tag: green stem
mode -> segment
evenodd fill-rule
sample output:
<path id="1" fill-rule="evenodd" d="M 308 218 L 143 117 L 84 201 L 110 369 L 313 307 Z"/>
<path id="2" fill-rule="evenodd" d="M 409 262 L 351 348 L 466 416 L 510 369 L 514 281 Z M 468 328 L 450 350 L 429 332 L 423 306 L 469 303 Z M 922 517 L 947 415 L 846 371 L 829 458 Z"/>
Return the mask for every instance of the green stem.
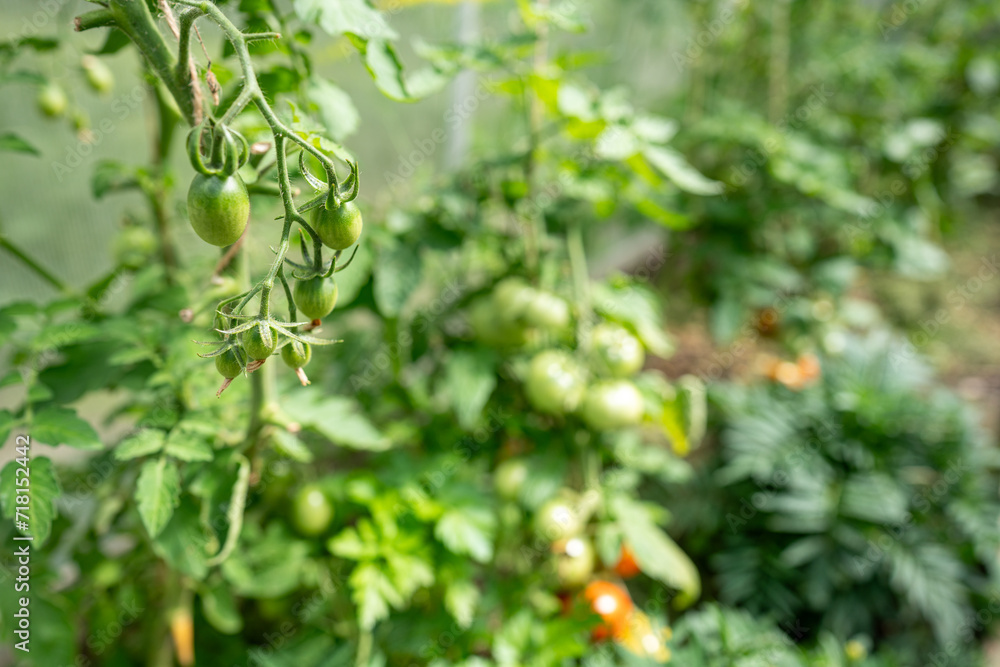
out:
<path id="1" fill-rule="evenodd" d="M 18 259 L 36 274 L 58 290 L 66 294 L 72 293 L 72 290 L 64 283 L 43 267 L 35 260 L 5 237 L 0 236 L 0 247 L 6 250 L 12 255 Z"/>
<path id="2" fill-rule="evenodd" d="M 790 0 L 772 0 L 769 76 L 768 116 L 771 123 L 778 123 L 786 111 L 788 90 L 788 72 L 790 45 L 790 32 L 789 28 L 790 16 Z"/>
<path id="3" fill-rule="evenodd" d="M 135 0 L 110 0 L 109 8 L 115 19 L 116 24 L 130 39 L 143 55 L 149 65 L 170 91 L 187 122 L 193 126 L 200 121 L 203 110 L 195 104 L 196 96 L 192 95 L 191 84 L 189 76 L 182 78 L 177 77 L 177 59 L 171 51 L 157 25 L 146 3 Z"/>
<path id="4" fill-rule="evenodd" d="M 154 179 L 147 194 L 154 216 L 167 285 L 173 284 L 175 271 L 177 264 L 176 255 L 171 236 L 168 208 L 169 190 L 167 175 L 169 153 L 173 135 L 178 120 L 175 111 L 168 103 L 160 86 L 153 82 L 152 87 L 155 95 L 158 124 L 158 131 L 154 148 Z"/>
<path id="5" fill-rule="evenodd" d="M 590 321 L 589 317 L 590 309 L 590 281 L 581 226 L 577 222 L 570 226 L 567 236 L 567 252 L 569 257 L 576 300 L 579 309 L 578 326 L 578 337 L 584 350 L 589 346 Z"/>

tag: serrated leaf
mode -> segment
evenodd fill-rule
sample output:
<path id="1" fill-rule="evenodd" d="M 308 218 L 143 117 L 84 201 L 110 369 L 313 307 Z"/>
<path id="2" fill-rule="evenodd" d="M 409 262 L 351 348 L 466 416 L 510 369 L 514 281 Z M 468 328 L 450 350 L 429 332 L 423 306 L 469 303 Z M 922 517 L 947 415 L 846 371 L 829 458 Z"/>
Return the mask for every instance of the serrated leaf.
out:
<path id="1" fill-rule="evenodd" d="M 200 462 L 211 461 L 214 457 L 214 449 L 206 440 L 204 436 L 176 427 L 168 436 L 164 450 L 167 455 L 186 462 Z"/>
<path id="2" fill-rule="evenodd" d="M 31 431 L 32 439 L 51 446 L 64 445 L 85 450 L 95 450 L 102 449 L 103 445 L 94 429 L 71 409 L 53 407 L 39 411 L 33 418 Z"/>
<path id="3" fill-rule="evenodd" d="M 679 546 L 656 525 L 645 506 L 623 496 L 617 496 L 611 500 L 611 507 L 624 539 L 633 551 L 635 559 L 644 573 L 681 592 L 677 599 L 678 606 L 688 606 L 700 595 L 701 585 L 697 568 Z"/>
<path id="4" fill-rule="evenodd" d="M 316 108 L 320 120 L 326 128 L 329 135 L 337 141 L 342 141 L 356 131 L 359 123 L 359 114 L 349 95 L 340 88 L 327 80 L 317 76 L 310 80 L 307 90 L 307 95 L 309 99 Z"/>
<path id="5" fill-rule="evenodd" d="M 15 470 L 24 468 L 16 461 L 9 461 L 0 473 L 0 502 L 5 517 L 14 520 L 20 508 L 22 517 L 26 515 L 27 530 L 18 529 L 21 534 L 33 536 L 35 547 L 39 547 L 49 538 L 52 523 L 56 515 L 55 500 L 62 492 L 51 460 L 46 457 L 30 458 L 28 466 L 29 473 L 27 477 L 17 475 Z M 28 504 L 20 505 L 15 502 L 18 488 L 28 488 Z M 28 487 L 17 487 L 17 479 L 28 479 Z"/>
<path id="6" fill-rule="evenodd" d="M 450 398 L 461 426 L 466 429 L 472 429 L 478 422 L 485 406 L 497 383 L 495 366 L 496 360 L 494 355 L 489 349 L 459 350 L 448 357 L 445 368 L 444 388 Z"/>
<path id="7" fill-rule="evenodd" d="M 124 461 L 159 452 L 163 448 L 166 437 L 164 432 L 158 429 L 146 428 L 123 440 L 114 450 L 114 459 Z"/>
<path id="8" fill-rule="evenodd" d="M 303 425 L 314 429 L 322 434 L 335 444 L 357 449 L 376 451 L 382 451 L 390 448 L 392 444 L 368 419 L 358 403 L 352 399 L 341 396 L 329 396 L 316 392 L 302 392 L 299 398 L 286 406 L 286 412 L 294 419 Z"/>
<path id="9" fill-rule="evenodd" d="M 398 316 L 410 296 L 419 284 L 421 276 L 421 265 L 420 256 L 412 245 L 396 244 L 380 253 L 374 265 L 374 294 L 375 302 L 381 313 L 387 317 L 394 318 Z"/>
<path id="10" fill-rule="evenodd" d="M 0 151 L 25 153 L 37 156 L 40 155 L 40 151 L 31 144 L 18 135 L 12 132 L 0 134 Z"/>
<path id="11" fill-rule="evenodd" d="M 645 158 L 679 188 L 690 193 L 707 196 L 720 194 L 725 186 L 720 182 L 707 178 L 685 160 L 681 154 L 675 151 L 657 146 L 646 145 L 641 151 Z"/>
<path id="12" fill-rule="evenodd" d="M 402 65 L 393 47 L 388 42 L 381 40 L 372 40 L 362 47 L 366 67 L 378 89 L 386 96 L 397 101 L 411 101 L 411 97 L 405 87 Z"/>
<path id="13" fill-rule="evenodd" d="M 313 461 L 314 455 L 303 442 L 293 434 L 283 430 L 276 430 L 272 435 L 272 441 L 274 449 L 280 454 L 298 462 L 305 463 L 309 463 Z"/>
<path id="14" fill-rule="evenodd" d="M 16 420 L 13 414 L 7 410 L 0 410 L 0 446 L 2 446 L 10 435 Z M 1 383 L 0 386 L 4 386 Z"/>
<path id="15" fill-rule="evenodd" d="M 352 599 L 358 608 L 358 619 L 362 628 L 369 631 L 380 621 L 388 617 L 390 605 L 397 606 L 402 604 L 403 600 L 381 568 L 371 563 L 362 563 L 356 567 L 349 577 L 349 582 L 352 592 Z"/>
<path id="16" fill-rule="evenodd" d="M 114 160 L 101 160 L 95 167 L 91 181 L 92 193 L 95 199 L 99 199 L 109 192 L 138 186 L 134 169 Z"/>
<path id="17" fill-rule="evenodd" d="M 466 506 L 447 510 L 438 521 L 435 527 L 435 536 L 454 554 L 468 555 L 478 562 L 487 563 L 493 556 L 493 539 L 496 526 L 496 517 L 487 507 Z"/>
<path id="18" fill-rule="evenodd" d="M 237 608 L 235 599 L 227 586 L 220 583 L 200 590 L 202 610 L 206 619 L 211 626 L 223 634 L 230 635 L 238 633 L 243 627 L 243 620 Z"/>
<path id="19" fill-rule="evenodd" d="M 449 583 L 446 588 L 444 601 L 445 607 L 462 629 L 468 628 L 471 624 L 480 598 L 480 592 L 473 582 L 467 579 L 457 579 Z"/>
<path id="20" fill-rule="evenodd" d="M 164 457 L 148 461 L 143 465 L 136 483 L 135 497 L 143 524 L 151 538 L 155 538 L 169 522 L 179 502 L 180 492 L 180 482 L 179 473 L 175 463 Z"/>
<path id="21" fill-rule="evenodd" d="M 397 39 L 397 33 L 389 27 L 382 13 L 377 10 L 364 0 L 339 0 L 333 3 L 326 0 L 294 0 L 293 7 L 295 12 L 303 22 L 316 24 L 327 33 L 332 36 L 347 34 L 355 35 L 366 40 L 373 39 Z"/>

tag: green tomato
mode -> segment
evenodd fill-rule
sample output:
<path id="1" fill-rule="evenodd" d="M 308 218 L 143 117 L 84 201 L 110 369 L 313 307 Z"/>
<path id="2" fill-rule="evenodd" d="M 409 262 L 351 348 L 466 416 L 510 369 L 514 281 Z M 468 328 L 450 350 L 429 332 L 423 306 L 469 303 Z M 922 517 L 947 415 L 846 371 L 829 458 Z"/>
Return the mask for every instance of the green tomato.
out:
<path id="1" fill-rule="evenodd" d="M 524 280 L 518 277 L 511 277 L 498 282 L 491 294 L 491 298 L 498 321 L 505 323 L 522 325 L 526 313 L 531 303 L 537 295 L 537 291 Z"/>
<path id="2" fill-rule="evenodd" d="M 588 388 L 585 398 L 580 408 L 580 414 L 585 423 L 591 428 L 599 431 L 616 429 L 636 425 L 641 421 L 644 413 L 644 403 L 642 395 L 635 385 L 628 381 L 619 379 L 600 382 Z"/>
<path id="3" fill-rule="evenodd" d="M 604 323 L 594 327 L 592 334 L 592 357 L 594 370 L 600 374 L 615 377 L 628 377 L 639 371 L 644 364 L 645 354 L 641 342 L 625 328 L 613 323 Z"/>
<path id="4" fill-rule="evenodd" d="M 292 515 L 293 526 L 303 535 L 312 537 L 320 535 L 328 529 L 334 517 L 334 509 L 326 495 L 318 485 L 310 484 L 301 488 L 293 500 Z"/>
<path id="5" fill-rule="evenodd" d="M 308 344 L 293 340 L 281 348 L 280 354 L 282 359 L 289 368 L 296 369 L 306 366 L 309 362 L 311 358 L 311 348 Z"/>
<path id="6" fill-rule="evenodd" d="M 272 355 L 277 346 L 278 336 L 277 330 L 261 322 L 245 331 L 240 335 L 240 340 L 244 351 L 250 359 L 257 360 L 264 360 Z"/>
<path id="7" fill-rule="evenodd" d="M 583 527 L 581 518 L 568 500 L 562 497 L 556 497 L 543 504 L 536 513 L 534 524 L 536 532 L 541 538 L 554 542 L 579 533 Z"/>
<path id="8" fill-rule="evenodd" d="M 363 224 L 361 212 L 353 202 L 347 201 L 329 210 L 325 205 L 314 209 L 312 220 L 313 227 L 325 245 L 334 250 L 342 250 L 348 248 L 356 243 L 362 232 Z"/>
<path id="9" fill-rule="evenodd" d="M 312 320 L 319 320 L 330 314 L 335 307 L 338 295 L 338 288 L 332 277 L 317 276 L 310 279 L 297 281 L 294 288 L 293 296 L 296 307 L 301 311 L 304 316 Z"/>
<path id="10" fill-rule="evenodd" d="M 213 175 L 197 174 L 192 181 L 187 196 L 187 209 L 189 219 L 194 230 L 202 240 L 216 246 L 227 246 L 236 242 L 245 230 L 250 212 L 250 201 L 246 186 L 238 174 L 226 177 Z"/>
<path id="11" fill-rule="evenodd" d="M 537 291 L 528 304 L 523 317 L 527 323 L 544 331 L 555 333 L 565 330 L 570 322 L 570 313 L 569 306 L 566 301 L 554 294 L 543 291 Z"/>
<path id="12" fill-rule="evenodd" d="M 595 551 L 589 540 L 583 537 L 572 537 L 557 543 L 556 570 L 559 581 L 564 587 L 579 587 L 589 582 L 594 570 L 595 562 Z"/>
<path id="13" fill-rule="evenodd" d="M 552 414 L 561 414 L 572 411 L 577 407 L 585 392 L 584 374 L 571 355 L 559 350 L 546 350 L 536 355 L 531 362 L 525 387 L 527 396 L 532 405 L 539 411 Z"/>
<path id="14" fill-rule="evenodd" d="M 153 232 L 145 227 L 135 225 L 124 228 L 115 239 L 113 245 L 113 254 L 117 264 L 129 269 L 136 270 L 145 266 L 151 256 L 155 253 L 158 244 L 157 239 Z"/>
<path id="15" fill-rule="evenodd" d="M 472 304 L 469 311 L 469 320 L 477 340 L 489 346 L 502 348 L 507 347 L 516 347 L 524 344 L 527 339 L 526 332 L 523 327 L 515 323 L 501 320 L 497 315 L 497 310 L 492 298 L 481 298 Z"/>
<path id="16" fill-rule="evenodd" d="M 241 356 L 236 348 L 231 347 L 222 354 L 215 357 L 215 362 L 216 368 L 221 375 L 228 379 L 233 379 L 243 372 L 243 365 L 241 362 Z"/>
<path id="17" fill-rule="evenodd" d="M 94 56 L 88 55 L 81 58 L 81 63 L 88 83 L 96 92 L 104 94 L 110 92 L 114 86 L 114 75 L 104 62 Z"/>
<path id="18" fill-rule="evenodd" d="M 521 459 L 513 458 L 505 461 L 498 465 L 494 474 L 494 485 L 499 496 L 507 500 L 517 500 L 527 478 L 528 468 L 525 462 Z"/>
<path id="19" fill-rule="evenodd" d="M 64 91 L 56 84 L 52 82 L 48 82 L 40 90 L 36 100 L 38 107 L 43 114 L 51 118 L 60 116 L 64 114 L 68 105 L 68 100 Z"/>

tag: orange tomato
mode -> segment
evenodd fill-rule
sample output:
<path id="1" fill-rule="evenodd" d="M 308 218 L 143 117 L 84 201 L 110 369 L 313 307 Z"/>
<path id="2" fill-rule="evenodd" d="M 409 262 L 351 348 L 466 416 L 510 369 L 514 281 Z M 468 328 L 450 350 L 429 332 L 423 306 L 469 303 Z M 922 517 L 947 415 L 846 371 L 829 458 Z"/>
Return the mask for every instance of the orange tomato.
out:
<path id="1" fill-rule="evenodd" d="M 661 663 L 665 663 L 669 661 L 671 653 L 666 644 L 673 634 L 669 628 L 654 629 L 650 618 L 643 612 L 637 609 L 632 611 L 619 634 L 615 636 L 615 641 L 627 650 L 636 655 Z"/>
<path id="2" fill-rule="evenodd" d="M 592 610 L 601 617 L 604 623 L 595 629 L 592 636 L 596 640 L 606 639 L 610 636 L 618 637 L 625 631 L 629 616 L 633 609 L 633 603 L 625 587 L 606 581 L 598 580 L 588 584 L 584 591 L 584 595 L 590 604 Z"/>
<path id="3" fill-rule="evenodd" d="M 641 568 L 635 559 L 634 554 L 630 547 L 624 542 L 621 547 L 619 560 L 614 569 L 615 573 L 623 578 L 627 579 L 635 576 L 641 573 Z"/>
<path id="4" fill-rule="evenodd" d="M 819 378 L 821 373 L 821 368 L 819 360 L 817 356 L 811 353 L 807 353 L 800 356 L 797 361 L 798 369 L 803 379 L 808 382 Z"/>

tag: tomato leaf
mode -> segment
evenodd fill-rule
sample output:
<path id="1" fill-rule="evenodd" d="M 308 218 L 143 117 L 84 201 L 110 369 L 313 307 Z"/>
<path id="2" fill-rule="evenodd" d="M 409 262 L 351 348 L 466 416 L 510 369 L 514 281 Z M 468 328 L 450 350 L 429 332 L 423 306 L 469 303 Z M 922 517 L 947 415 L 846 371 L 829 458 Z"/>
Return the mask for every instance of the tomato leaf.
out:
<path id="1" fill-rule="evenodd" d="M 164 451 L 168 455 L 180 460 L 190 462 L 200 462 L 211 461 L 214 457 L 214 451 L 211 445 L 200 435 L 181 429 L 174 429 L 167 439 Z"/>
<path id="2" fill-rule="evenodd" d="M 387 317 L 393 318 L 398 317 L 404 306 L 421 280 L 421 263 L 420 256 L 412 246 L 401 244 L 395 244 L 380 253 L 374 266 L 374 298 L 380 312 Z"/>
<path id="3" fill-rule="evenodd" d="M 496 528 L 496 517 L 488 508 L 477 506 L 465 506 L 446 510 L 435 526 L 435 536 L 451 551 L 456 554 L 467 554 L 477 561 L 484 563 L 489 561 L 493 554 L 493 539 Z"/>
<path id="4" fill-rule="evenodd" d="M 136 484 L 135 497 L 142 521 L 151 538 L 155 538 L 166 526 L 179 502 L 180 492 L 180 478 L 176 464 L 164 457 L 154 460 L 149 460 L 143 466 Z"/>
<path id="5" fill-rule="evenodd" d="M 0 472 L 0 502 L 5 517 L 14 520 L 19 508 L 22 517 L 26 515 L 27 530 L 19 530 L 22 534 L 34 536 L 35 546 L 40 546 L 49 538 L 52 523 L 56 515 L 55 500 L 62 492 L 51 460 L 46 457 L 31 458 L 28 467 L 30 471 L 29 477 L 20 477 L 29 480 L 28 487 L 18 487 L 16 483 L 17 477 L 16 470 L 24 468 L 16 461 L 10 461 Z M 18 488 L 30 488 L 27 505 L 20 505 L 15 502 Z"/>
<path id="6" fill-rule="evenodd" d="M 102 449 L 103 445 L 96 432 L 89 423 L 78 417 L 73 409 L 52 407 L 38 412 L 33 418 L 31 435 L 33 440 L 54 446 L 64 444 L 71 447 L 86 450 L 97 450 Z"/>
<path id="7" fill-rule="evenodd" d="M 119 461 L 124 461 L 159 452 L 163 448 L 166 436 L 162 430 L 147 428 L 124 439 L 114 450 L 114 458 Z"/>
<path id="8" fill-rule="evenodd" d="M 310 392 L 307 396 L 303 395 L 297 400 L 288 404 L 285 409 L 289 415 L 303 425 L 311 427 L 322 434 L 335 444 L 355 449 L 381 451 L 391 448 L 392 442 L 378 431 L 374 425 L 365 417 L 361 408 L 354 400 L 341 396 L 325 396 L 317 392 Z"/>
<path id="9" fill-rule="evenodd" d="M 641 569 L 644 573 L 681 592 L 675 603 L 678 607 L 688 606 L 700 595 L 701 585 L 697 569 L 690 559 L 673 540 L 656 525 L 646 506 L 625 496 L 612 497 L 610 504 L 624 539 L 630 546 Z"/>
<path id="10" fill-rule="evenodd" d="M 657 146 L 647 145 L 642 150 L 643 156 L 679 188 L 690 193 L 700 195 L 717 195 L 722 193 L 724 185 L 720 182 L 709 179 L 688 163 L 680 153 L 672 150 Z"/>
<path id="11" fill-rule="evenodd" d="M 339 87 L 319 76 L 315 76 L 310 81 L 307 88 L 307 96 L 312 105 L 316 109 L 319 119 L 325 127 L 330 136 L 337 141 L 342 141 L 357 130 L 359 122 L 359 114 L 349 95 Z"/>
<path id="12" fill-rule="evenodd" d="M 399 36 L 386 22 L 384 15 L 364 0 L 339 0 L 333 3 L 326 0 L 294 0 L 293 9 L 302 21 L 318 25 L 322 30 L 332 36 L 351 34 L 366 40 L 375 39 L 395 39 Z"/>
<path id="13" fill-rule="evenodd" d="M 7 132 L 0 135 L 0 151 L 17 152 L 31 154 L 37 156 L 41 154 L 38 149 L 15 133 Z"/>
<path id="14" fill-rule="evenodd" d="M 495 355 L 489 349 L 458 350 L 448 357 L 445 368 L 444 389 L 450 398 L 461 426 L 469 431 L 478 423 L 485 406 L 497 383 Z"/>

